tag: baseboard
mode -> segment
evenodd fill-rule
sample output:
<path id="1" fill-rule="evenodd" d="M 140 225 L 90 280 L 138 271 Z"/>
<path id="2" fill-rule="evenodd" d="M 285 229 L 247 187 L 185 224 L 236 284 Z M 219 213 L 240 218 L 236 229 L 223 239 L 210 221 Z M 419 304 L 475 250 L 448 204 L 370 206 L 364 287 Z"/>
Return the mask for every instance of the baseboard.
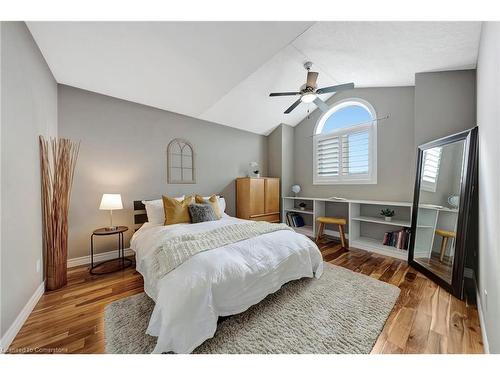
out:
<path id="1" fill-rule="evenodd" d="M 69 268 L 89 264 L 91 263 L 91 259 L 90 254 L 86 256 L 78 257 L 76 258 L 68 259 L 67 266 Z M 118 250 L 115 250 L 102 253 L 94 254 L 94 263 L 118 258 Z M 124 250 L 125 256 L 129 256 L 134 255 L 134 251 L 129 248 Z"/>
<path id="2" fill-rule="evenodd" d="M 482 308 L 481 296 L 476 279 L 474 270 L 470 268 L 464 267 L 464 277 L 473 279 L 476 287 L 476 302 L 478 313 L 481 332 L 484 352 L 490 355 L 488 339 L 487 336 L 484 316 Z"/>
<path id="3" fill-rule="evenodd" d="M 480 292 L 477 288 L 476 291 L 476 301 L 478 312 L 482 337 L 484 351 L 486 354 L 490 354 L 488 341 L 486 329 L 484 316 L 482 308 L 482 305 L 480 297 Z"/>
<path id="4" fill-rule="evenodd" d="M 45 282 L 42 282 L 28 301 L 12 324 L 1 339 L 0 348 L 0 353 L 5 353 L 14 339 L 18 333 L 33 310 L 39 300 L 44 293 L 45 289 Z"/>

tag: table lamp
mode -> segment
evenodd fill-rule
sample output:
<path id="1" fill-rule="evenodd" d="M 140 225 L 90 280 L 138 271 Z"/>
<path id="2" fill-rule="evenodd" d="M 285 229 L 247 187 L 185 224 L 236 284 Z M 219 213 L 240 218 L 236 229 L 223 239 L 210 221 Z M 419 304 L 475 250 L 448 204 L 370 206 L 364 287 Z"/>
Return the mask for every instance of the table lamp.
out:
<path id="1" fill-rule="evenodd" d="M 112 217 L 112 211 L 114 210 L 123 209 L 122 201 L 121 196 L 120 194 L 103 194 L 102 197 L 99 209 L 102 210 L 109 210 L 110 212 L 110 226 L 105 228 L 107 229 L 105 230 L 116 230 L 118 226 L 113 226 Z"/>

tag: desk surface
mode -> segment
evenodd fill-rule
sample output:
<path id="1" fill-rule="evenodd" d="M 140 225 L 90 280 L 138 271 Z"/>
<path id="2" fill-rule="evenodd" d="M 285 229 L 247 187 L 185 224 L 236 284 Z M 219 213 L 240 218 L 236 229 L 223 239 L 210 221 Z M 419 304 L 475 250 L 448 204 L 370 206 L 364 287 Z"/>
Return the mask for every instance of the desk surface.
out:
<path id="1" fill-rule="evenodd" d="M 402 202 L 386 201 L 368 200 L 350 199 L 346 199 L 338 197 L 334 198 L 324 198 L 304 197 L 298 196 L 300 197 L 283 197 L 283 199 L 309 200 L 316 201 L 332 202 L 341 203 L 354 203 L 369 204 L 380 205 L 403 206 L 410 207 L 414 204 L 410 202 Z"/>
<path id="2" fill-rule="evenodd" d="M 334 198 L 326 198 L 304 197 L 299 196 L 297 197 L 283 197 L 283 199 L 302 200 L 318 201 L 340 203 L 350 203 L 367 204 L 382 205 L 397 206 L 412 207 L 414 203 L 410 202 L 400 202 L 388 201 L 368 200 L 350 199 L 346 199 L 338 197 Z M 430 204 L 421 204 L 418 208 L 432 209 L 442 211 L 458 213 L 458 209 L 442 206 Z"/>

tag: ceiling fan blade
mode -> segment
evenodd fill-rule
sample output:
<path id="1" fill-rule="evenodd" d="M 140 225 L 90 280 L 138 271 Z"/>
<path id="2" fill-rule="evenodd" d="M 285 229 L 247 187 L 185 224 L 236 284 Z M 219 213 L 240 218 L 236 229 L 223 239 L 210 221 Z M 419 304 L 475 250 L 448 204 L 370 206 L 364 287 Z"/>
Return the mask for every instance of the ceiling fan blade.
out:
<path id="1" fill-rule="evenodd" d="M 288 114 L 292 111 L 301 103 L 301 99 L 300 98 L 295 102 L 283 113 Z"/>
<path id="2" fill-rule="evenodd" d="M 328 105 L 318 97 L 315 97 L 317 98 L 313 101 L 319 109 L 323 112 L 327 112 L 329 109 Z"/>
<path id="3" fill-rule="evenodd" d="M 316 91 L 317 94 L 321 94 L 335 92 L 352 89 L 354 88 L 354 83 L 346 83 L 348 84 L 344 84 L 332 86 L 321 88 L 317 90 Z"/>
<path id="4" fill-rule="evenodd" d="M 307 76 L 307 81 L 306 86 L 309 87 L 316 87 L 316 84 L 318 76 L 318 72 L 314 72 L 308 71 Z"/>
<path id="5" fill-rule="evenodd" d="M 293 96 L 298 95 L 301 93 L 299 92 L 282 92 L 280 93 L 270 93 L 269 95 L 270 97 L 281 96 Z"/>

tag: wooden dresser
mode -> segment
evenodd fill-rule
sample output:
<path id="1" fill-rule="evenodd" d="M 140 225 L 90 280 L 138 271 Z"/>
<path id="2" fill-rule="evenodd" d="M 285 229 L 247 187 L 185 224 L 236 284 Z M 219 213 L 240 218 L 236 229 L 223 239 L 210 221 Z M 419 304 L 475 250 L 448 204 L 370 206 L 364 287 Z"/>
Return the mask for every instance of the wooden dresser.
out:
<path id="1" fill-rule="evenodd" d="M 264 177 L 260 178 L 245 177 L 236 179 L 236 216 L 239 218 L 258 221 L 280 222 L 280 182 L 279 178 Z"/>

